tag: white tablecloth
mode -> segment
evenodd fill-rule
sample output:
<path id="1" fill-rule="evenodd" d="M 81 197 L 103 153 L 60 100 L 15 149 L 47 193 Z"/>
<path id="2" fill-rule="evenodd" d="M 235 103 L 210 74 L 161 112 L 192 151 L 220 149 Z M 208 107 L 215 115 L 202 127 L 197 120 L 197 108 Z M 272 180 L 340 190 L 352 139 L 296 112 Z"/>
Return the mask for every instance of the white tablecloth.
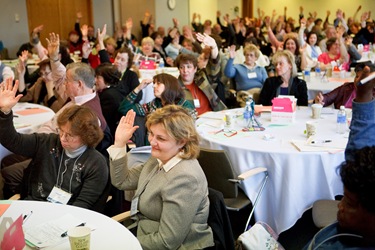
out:
<path id="1" fill-rule="evenodd" d="M 23 227 L 30 227 L 45 223 L 60 218 L 65 215 L 69 214 L 86 222 L 87 226 L 93 225 L 95 229 L 91 234 L 91 250 L 116 249 L 142 249 L 138 240 L 128 229 L 121 224 L 106 216 L 96 212 L 78 207 L 66 205 L 54 204 L 48 202 L 26 201 L 13 201 L 11 205 L 1 217 L 0 222 L 0 243 L 4 232 L 10 225 L 9 223 L 18 218 L 21 214 L 24 215 L 28 214 L 32 211 L 33 212 L 29 219 L 24 223 Z M 49 247 L 48 249 L 70 249 L 68 236 L 61 244 L 53 247 Z M 27 245 L 24 249 L 31 249 Z"/>
<path id="2" fill-rule="evenodd" d="M 291 140 L 306 141 L 305 128 L 305 122 L 311 119 L 311 108 L 303 107 L 297 110 L 295 123 L 285 126 L 272 124 L 270 120 L 270 113 L 263 113 L 260 119 L 266 131 L 248 132 L 244 133 L 240 131 L 242 119 L 238 117 L 234 128 L 239 134 L 227 138 L 223 133 L 214 134 L 213 132 L 221 129 L 220 125 L 223 121 L 212 119 L 218 118 L 209 113 L 210 119 L 202 117 L 196 121 L 197 128 L 202 137 L 202 146 L 214 149 L 222 149 L 227 151 L 237 175 L 255 167 L 266 167 L 269 172 L 269 179 L 255 212 L 255 220 L 268 223 L 278 234 L 292 227 L 305 211 L 312 206 L 313 202 L 319 199 L 333 199 L 335 195 L 342 194 L 342 187 L 341 180 L 337 172 L 337 168 L 344 160 L 344 150 L 330 149 L 336 153 L 324 152 L 300 152 L 290 142 Z M 321 119 L 315 120 L 318 122 L 316 140 L 332 140 L 332 143 L 337 143 L 344 147 L 346 146 L 348 133 L 343 135 L 336 133 L 336 111 L 331 109 L 324 109 Z M 242 183 L 242 188 L 253 201 L 260 186 L 262 175 L 251 178 Z M 237 109 L 229 112 L 241 115 L 242 110 Z M 274 139 L 264 140 L 265 135 Z M 229 111 L 222 111 L 221 118 L 224 113 Z"/>
<path id="3" fill-rule="evenodd" d="M 317 77 L 313 74 L 310 79 L 311 80 L 306 83 L 307 84 L 308 92 L 308 98 L 309 100 L 313 100 L 318 93 L 321 92 L 324 94 L 329 92 L 345 83 L 346 82 L 350 82 L 354 81 L 354 77 L 338 78 L 332 78 L 334 77 L 329 78 L 324 81 L 323 81 L 321 77 Z M 346 73 L 350 74 L 349 72 Z"/>

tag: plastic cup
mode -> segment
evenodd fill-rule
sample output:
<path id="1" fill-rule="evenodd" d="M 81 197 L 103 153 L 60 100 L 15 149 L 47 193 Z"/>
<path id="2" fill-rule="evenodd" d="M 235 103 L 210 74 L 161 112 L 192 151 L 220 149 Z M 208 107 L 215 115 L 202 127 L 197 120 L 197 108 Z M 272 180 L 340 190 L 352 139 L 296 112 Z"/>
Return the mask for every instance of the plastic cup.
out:
<path id="1" fill-rule="evenodd" d="M 314 104 L 310 107 L 312 107 L 312 118 L 315 119 L 319 119 L 321 117 L 321 113 L 323 106 L 320 104 Z"/>
<path id="2" fill-rule="evenodd" d="M 307 138 L 308 138 L 315 135 L 316 133 L 317 127 L 316 129 L 317 123 L 314 121 L 307 121 L 306 124 L 306 132 Z"/>
<path id="3" fill-rule="evenodd" d="M 80 226 L 82 227 L 77 227 L 70 229 L 69 229 L 67 233 L 69 238 L 70 244 L 72 250 L 89 250 L 90 248 L 90 241 L 91 229 L 88 227 Z"/>
<path id="4" fill-rule="evenodd" d="M 225 116 L 224 131 L 225 132 L 229 132 L 233 129 L 234 119 L 233 115 L 230 113 L 226 113 Z"/>

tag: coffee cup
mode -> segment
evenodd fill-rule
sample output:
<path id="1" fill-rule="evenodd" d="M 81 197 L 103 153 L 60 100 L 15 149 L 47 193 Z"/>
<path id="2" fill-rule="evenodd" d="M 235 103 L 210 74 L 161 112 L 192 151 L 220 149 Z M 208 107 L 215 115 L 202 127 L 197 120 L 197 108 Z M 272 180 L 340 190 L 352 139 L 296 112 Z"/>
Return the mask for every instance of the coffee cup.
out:
<path id="1" fill-rule="evenodd" d="M 90 248 L 90 242 L 91 230 L 89 227 L 81 226 L 80 227 L 76 227 L 68 230 L 67 234 L 69 238 L 70 244 L 72 250 L 89 250 Z"/>
<path id="2" fill-rule="evenodd" d="M 323 106 L 320 104 L 316 104 L 318 103 L 314 104 L 310 107 L 312 107 L 312 118 L 315 119 L 319 119 L 321 117 L 321 113 Z"/>
<path id="3" fill-rule="evenodd" d="M 311 138 L 310 137 L 315 135 L 317 130 L 317 123 L 314 121 L 307 121 L 306 124 L 306 132 L 307 138 Z"/>

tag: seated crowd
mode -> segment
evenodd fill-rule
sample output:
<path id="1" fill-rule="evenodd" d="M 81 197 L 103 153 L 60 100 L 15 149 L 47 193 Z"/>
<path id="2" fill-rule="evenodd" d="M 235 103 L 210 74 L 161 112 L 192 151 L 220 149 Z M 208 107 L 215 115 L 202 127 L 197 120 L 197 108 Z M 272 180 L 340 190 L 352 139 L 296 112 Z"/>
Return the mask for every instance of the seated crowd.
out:
<path id="1" fill-rule="evenodd" d="M 353 126 L 357 124 L 356 112 L 363 113 L 360 102 L 372 103 L 373 88 L 356 86 L 357 82 L 375 68 L 372 63 L 358 64 L 362 51 L 356 48 L 357 44 L 370 44 L 374 42 L 374 22 L 370 17 L 370 12 L 364 12 L 358 21 L 356 17 L 361 8 L 346 21 L 344 13 L 339 9 L 334 20 L 330 23 L 328 10 L 324 22 L 313 13 L 307 19 L 301 6 L 298 22 L 287 15 L 287 7 L 279 18 L 274 10 L 268 17 L 258 8 L 258 18 L 236 18 L 232 20 L 218 11 L 216 25 L 207 19 L 202 25 L 199 14 L 194 13 L 192 25 L 184 25 L 180 31 L 178 19 L 172 18 L 173 28 L 155 27 L 150 13 L 146 12 L 141 24 L 143 37 L 139 39 L 132 33 L 133 21 L 130 17 L 121 28 L 117 23 L 114 37 L 107 36 L 106 24 L 95 34 L 95 27 L 81 23 L 82 13 L 78 12 L 74 28 L 66 40 L 54 33 L 49 34 L 45 48 L 39 39 L 43 26 L 36 27 L 31 34 L 30 42 L 20 48 L 16 75 L 0 61 L 0 143 L 14 153 L 2 160 L 1 173 L 4 180 L 3 197 L 8 198 L 17 193 L 24 199 L 59 202 L 105 212 L 105 201 L 111 189 L 136 190 L 132 203 L 137 208 L 131 213 L 138 216 L 137 236 L 144 249 L 206 248 L 213 246 L 213 232 L 207 223 L 209 203 L 207 181 L 196 159 L 199 154 L 199 137 L 193 124 L 197 116 L 210 111 L 216 111 L 242 106 L 233 97 L 232 93 L 246 93 L 257 104 L 272 105 L 272 99 L 280 95 L 294 95 L 299 106 L 308 106 L 307 83 L 298 77 L 298 71 L 319 69 L 327 71 L 335 65 L 345 70 L 355 66 L 356 78 L 329 93 L 316 95 L 314 102 L 326 105 L 353 107 Z M 340 172 L 345 186 L 344 201 L 351 199 L 366 215 L 363 220 L 375 218 L 373 205 L 360 195 L 359 181 L 363 181 L 367 188 L 374 188 L 373 183 L 366 183 L 366 173 L 357 173 L 356 165 L 363 164 L 373 173 L 372 165 L 360 158 L 367 152 L 372 155 L 370 144 L 349 144 L 365 135 L 354 129 L 349 140 L 347 162 L 343 164 Z M 12 124 L 12 108 L 18 101 L 42 104 L 49 107 L 56 113 L 51 121 L 43 125 L 33 135 L 24 135 L 17 132 Z M 127 165 L 127 143 L 131 140 L 138 146 L 151 145 L 151 157 L 144 163 L 130 169 Z M 363 244 L 373 246 L 374 228 L 363 228 L 356 224 L 344 224 L 345 212 L 340 212 L 339 227 L 363 236 Z M 165 73 L 157 74 L 151 79 L 142 79 L 139 69 L 154 68 L 162 64 L 166 67 L 178 67 L 179 78 Z M 33 74 L 28 74 L 27 63 L 33 52 L 39 56 L 39 69 Z M 146 103 L 142 102 L 143 91 L 149 84 L 153 84 L 154 99 Z M 63 200 L 56 200 L 61 191 L 70 195 Z M 325 241 L 320 234 L 311 244 L 318 244 Z M 75 57 L 71 58 L 69 54 L 81 55 L 81 63 Z M 349 178 L 353 174 L 359 180 L 353 181 Z M 372 120 L 368 126 L 375 127 Z M 329 234 L 337 233 L 332 229 Z M 148 206 L 151 201 L 155 206 Z"/>

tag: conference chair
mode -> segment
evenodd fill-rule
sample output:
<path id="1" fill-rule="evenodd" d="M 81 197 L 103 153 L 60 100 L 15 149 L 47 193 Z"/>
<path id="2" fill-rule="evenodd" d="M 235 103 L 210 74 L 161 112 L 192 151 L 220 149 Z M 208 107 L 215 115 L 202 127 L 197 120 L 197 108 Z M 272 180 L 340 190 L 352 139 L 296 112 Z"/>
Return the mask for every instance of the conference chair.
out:
<path id="1" fill-rule="evenodd" d="M 249 216 L 245 227 L 245 231 L 247 230 L 252 216 L 254 212 L 255 208 L 268 179 L 268 172 L 266 168 L 262 167 L 255 167 L 237 176 L 234 173 L 233 168 L 227 153 L 223 150 L 216 150 L 201 148 L 200 154 L 198 160 L 206 176 L 209 187 L 219 191 L 223 194 L 225 203 L 228 210 L 238 211 L 250 205 L 253 206 Z M 255 199 L 253 203 L 239 187 L 241 182 L 251 177 L 260 173 L 264 173 L 263 181 Z"/>

